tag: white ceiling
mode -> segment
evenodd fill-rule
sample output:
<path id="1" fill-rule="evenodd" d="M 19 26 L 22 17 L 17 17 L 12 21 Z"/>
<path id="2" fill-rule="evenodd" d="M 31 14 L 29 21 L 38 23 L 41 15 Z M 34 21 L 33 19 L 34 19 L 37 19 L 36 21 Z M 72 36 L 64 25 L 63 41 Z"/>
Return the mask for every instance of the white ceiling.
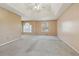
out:
<path id="1" fill-rule="evenodd" d="M 0 7 L 2 7 L 8 10 L 17 14 L 18 15 L 20 15 L 23 21 L 30 20 L 56 20 L 70 5 L 71 7 L 71 3 L 38 3 L 37 6 L 39 4 L 40 5 L 39 10 L 37 9 L 35 9 L 35 3 L 0 3 Z"/>

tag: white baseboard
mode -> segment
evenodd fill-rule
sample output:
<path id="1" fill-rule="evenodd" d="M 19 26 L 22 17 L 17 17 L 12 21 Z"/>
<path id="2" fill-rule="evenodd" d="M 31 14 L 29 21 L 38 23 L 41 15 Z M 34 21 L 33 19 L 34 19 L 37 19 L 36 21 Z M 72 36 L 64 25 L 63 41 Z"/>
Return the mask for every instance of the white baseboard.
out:
<path id="1" fill-rule="evenodd" d="M 57 37 L 61 40 L 74 50 L 79 54 L 79 51 L 74 47 L 70 44 L 59 37 Z"/>
<path id="2" fill-rule="evenodd" d="M 17 40 L 19 40 L 19 38 L 16 38 L 16 39 L 6 42 L 2 44 L 0 44 L 0 46 L 2 46 L 8 44 Z"/>

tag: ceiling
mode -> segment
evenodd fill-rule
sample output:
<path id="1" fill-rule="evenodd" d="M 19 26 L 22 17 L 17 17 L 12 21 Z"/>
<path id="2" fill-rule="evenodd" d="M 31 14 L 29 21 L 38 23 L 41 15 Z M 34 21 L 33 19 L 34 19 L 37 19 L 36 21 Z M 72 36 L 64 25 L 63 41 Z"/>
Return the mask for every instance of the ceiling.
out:
<path id="1" fill-rule="evenodd" d="M 2 7 L 10 11 L 15 13 L 20 16 L 21 16 L 21 17 L 23 21 L 32 20 L 57 20 L 58 17 L 62 15 L 65 10 L 70 6 L 71 6 L 71 3 L 0 3 L 0 7 Z"/>

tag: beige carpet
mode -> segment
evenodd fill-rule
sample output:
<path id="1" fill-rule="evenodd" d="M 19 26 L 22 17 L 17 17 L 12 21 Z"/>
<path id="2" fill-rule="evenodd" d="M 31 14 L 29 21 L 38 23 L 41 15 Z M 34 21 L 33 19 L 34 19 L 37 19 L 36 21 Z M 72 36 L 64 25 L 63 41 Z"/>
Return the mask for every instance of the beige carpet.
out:
<path id="1" fill-rule="evenodd" d="M 22 36 L 22 38 L 14 42 L 8 44 L 0 47 L 0 55 L 3 56 L 78 56 L 79 54 L 77 53 L 67 45 L 56 37 L 54 36 Z"/>

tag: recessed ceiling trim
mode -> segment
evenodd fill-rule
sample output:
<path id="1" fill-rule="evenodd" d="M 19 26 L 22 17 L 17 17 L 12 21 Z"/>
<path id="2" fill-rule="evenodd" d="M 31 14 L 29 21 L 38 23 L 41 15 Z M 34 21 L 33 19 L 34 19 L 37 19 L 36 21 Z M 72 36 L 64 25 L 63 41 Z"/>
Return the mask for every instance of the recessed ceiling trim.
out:
<path id="1" fill-rule="evenodd" d="M 63 3 L 40 3 L 36 4 L 32 3 L 1 3 L 0 6 L 4 7 L 4 8 L 13 12 L 21 16 L 22 17 L 22 21 L 26 20 L 24 21 L 29 20 L 57 20 L 58 17 L 64 12 L 67 7 L 69 7 L 70 2 L 69 4 Z M 33 8 L 35 9 L 32 9 Z"/>

